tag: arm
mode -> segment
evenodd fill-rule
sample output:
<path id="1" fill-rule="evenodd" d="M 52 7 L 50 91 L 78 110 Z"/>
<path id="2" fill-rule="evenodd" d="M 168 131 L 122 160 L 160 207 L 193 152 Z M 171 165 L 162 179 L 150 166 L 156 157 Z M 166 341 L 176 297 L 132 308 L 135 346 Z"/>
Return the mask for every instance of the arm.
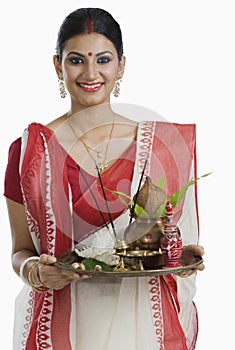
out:
<path id="1" fill-rule="evenodd" d="M 72 282 L 77 281 L 83 278 L 88 278 L 84 275 L 82 276 L 77 273 L 57 268 L 53 265 L 57 258 L 44 254 L 39 257 L 32 240 L 28 227 L 24 206 L 10 199 L 6 199 L 12 236 L 12 265 L 15 272 L 20 275 L 21 266 L 24 266 L 22 273 L 25 281 L 27 281 L 29 272 L 33 265 L 38 262 L 37 266 L 32 271 L 31 275 L 33 283 L 36 286 L 43 285 L 49 289 L 54 289 L 58 290 L 63 288 L 68 284 Z M 31 256 L 33 259 L 28 260 Z M 27 258 L 27 262 L 25 262 Z"/>
<path id="2" fill-rule="evenodd" d="M 24 207 L 23 205 L 9 199 L 6 199 L 11 230 L 12 236 L 12 265 L 15 272 L 19 275 L 20 271 L 20 267 L 24 260 L 30 257 L 38 255 L 36 251 L 32 240 L 29 231 L 26 218 Z M 28 269 L 35 260 L 28 264 Z"/>

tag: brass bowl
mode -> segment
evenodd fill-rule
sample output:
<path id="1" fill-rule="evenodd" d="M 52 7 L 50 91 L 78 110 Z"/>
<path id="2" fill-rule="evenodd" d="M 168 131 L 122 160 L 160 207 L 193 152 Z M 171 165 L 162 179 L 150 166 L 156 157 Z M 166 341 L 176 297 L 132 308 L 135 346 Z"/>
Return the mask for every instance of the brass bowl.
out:
<path id="1" fill-rule="evenodd" d="M 150 250 L 137 250 L 139 249 L 132 251 L 127 250 L 126 255 L 127 258 L 134 259 L 138 260 L 139 263 L 142 267 L 142 269 L 147 270 L 160 268 L 164 266 L 165 262 L 164 257 L 161 251 L 157 250 L 158 251 Z"/>

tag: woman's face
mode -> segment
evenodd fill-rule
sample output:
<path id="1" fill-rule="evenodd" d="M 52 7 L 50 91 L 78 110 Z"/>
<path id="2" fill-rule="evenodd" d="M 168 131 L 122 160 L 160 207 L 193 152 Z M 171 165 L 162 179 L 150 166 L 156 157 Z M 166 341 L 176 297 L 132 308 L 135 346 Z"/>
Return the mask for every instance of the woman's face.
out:
<path id="1" fill-rule="evenodd" d="M 95 33 L 88 34 L 78 35 L 72 38 L 67 41 L 63 51 L 61 64 L 59 64 L 57 58 L 54 58 L 54 63 L 59 76 L 61 71 L 62 73 L 66 87 L 71 96 L 72 102 L 74 104 L 80 109 L 103 103 L 110 103 L 110 95 L 113 89 L 115 83 L 118 77 L 122 77 L 124 71 L 125 61 L 125 57 L 119 62 L 116 49 L 112 42 L 108 40 L 105 36 Z"/>

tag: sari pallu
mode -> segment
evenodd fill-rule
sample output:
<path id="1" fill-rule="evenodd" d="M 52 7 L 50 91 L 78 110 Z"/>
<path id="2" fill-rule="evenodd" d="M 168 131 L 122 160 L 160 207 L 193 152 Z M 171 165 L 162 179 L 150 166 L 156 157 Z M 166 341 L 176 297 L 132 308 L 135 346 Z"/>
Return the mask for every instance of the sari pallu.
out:
<path id="1" fill-rule="evenodd" d="M 62 290 L 38 294 L 25 285 L 17 299 L 15 325 L 14 350 L 39 350 L 43 349 L 64 350 L 103 350 L 120 349 L 120 343 L 131 350 L 153 349 L 170 350 L 194 350 L 197 334 L 197 313 L 192 300 L 195 292 L 195 275 L 183 280 L 170 275 L 161 277 L 121 278 L 114 281 L 100 280 L 96 277 L 86 281 L 68 286 Z M 48 129 L 39 124 L 31 124 L 23 136 L 21 163 L 21 183 L 31 235 L 39 255 L 43 252 L 53 255 L 66 251 L 74 250 L 73 216 L 71 190 L 68 181 L 64 151 Z M 138 134 L 135 167 L 131 191 L 132 196 L 136 192 L 146 156 L 151 154 L 145 173 L 150 175 L 154 182 L 164 176 L 167 191 L 169 195 L 187 182 L 190 176 L 195 175 L 195 126 L 174 124 L 159 122 L 140 122 L 138 129 Z M 196 200 L 196 185 L 187 194 L 185 199 L 178 207 L 176 213 L 177 221 L 182 233 L 184 244 L 198 242 L 198 224 Z M 129 214 L 125 212 L 114 220 L 115 227 L 123 228 L 129 223 Z M 87 238 L 92 243 L 93 235 Z M 96 231 L 96 240 L 99 235 L 99 230 Z M 21 311 L 17 317 L 18 306 Z"/>

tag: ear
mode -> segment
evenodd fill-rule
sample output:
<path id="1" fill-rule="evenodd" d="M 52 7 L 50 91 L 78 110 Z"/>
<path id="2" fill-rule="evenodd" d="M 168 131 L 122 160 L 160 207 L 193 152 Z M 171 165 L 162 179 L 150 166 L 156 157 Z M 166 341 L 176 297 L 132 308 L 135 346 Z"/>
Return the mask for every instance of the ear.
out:
<path id="1" fill-rule="evenodd" d="M 62 69 L 61 64 L 58 59 L 57 55 L 54 55 L 53 57 L 53 61 L 54 65 L 58 78 L 60 78 L 62 74 Z"/>
<path id="2" fill-rule="evenodd" d="M 124 74 L 125 67 L 126 61 L 126 57 L 123 55 L 120 62 L 119 61 L 118 75 L 121 79 Z"/>

